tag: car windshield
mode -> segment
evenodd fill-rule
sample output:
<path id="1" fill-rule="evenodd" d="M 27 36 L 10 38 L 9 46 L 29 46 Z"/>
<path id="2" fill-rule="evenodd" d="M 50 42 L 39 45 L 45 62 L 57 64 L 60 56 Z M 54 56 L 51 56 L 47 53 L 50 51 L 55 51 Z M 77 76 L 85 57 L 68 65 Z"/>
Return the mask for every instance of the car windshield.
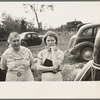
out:
<path id="1" fill-rule="evenodd" d="M 88 28 L 90 29 L 87 29 L 83 32 L 83 36 L 92 36 L 93 28 Z"/>
<path id="2" fill-rule="evenodd" d="M 94 31 L 94 35 L 95 37 L 97 33 L 100 28 L 100 26 L 99 26 L 95 28 Z"/>
<path id="3" fill-rule="evenodd" d="M 31 38 L 31 34 L 27 33 L 29 34 L 26 34 L 25 38 Z"/>
<path id="4" fill-rule="evenodd" d="M 37 34 L 32 34 L 32 37 L 37 37 Z"/>

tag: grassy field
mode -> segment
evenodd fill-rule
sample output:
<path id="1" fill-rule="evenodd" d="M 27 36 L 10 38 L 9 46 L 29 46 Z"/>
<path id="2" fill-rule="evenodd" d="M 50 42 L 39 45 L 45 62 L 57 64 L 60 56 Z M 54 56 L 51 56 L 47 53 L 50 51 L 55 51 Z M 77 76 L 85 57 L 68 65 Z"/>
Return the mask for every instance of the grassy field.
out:
<path id="1" fill-rule="evenodd" d="M 62 63 L 61 69 L 62 69 L 61 73 L 63 77 L 63 80 L 66 81 L 73 81 L 75 78 L 77 74 L 81 69 L 84 65 L 86 63 L 84 62 L 80 62 L 80 61 L 77 57 L 73 56 L 68 53 L 65 53 L 64 61 Z M 70 32 L 72 33 L 66 32 L 57 32 L 57 33 L 59 37 L 58 47 L 63 51 L 65 52 L 68 48 L 68 45 L 70 37 L 76 33 Z M 43 49 L 44 49 L 44 45 L 43 43 L 40 45 L 36 46 L 32 46 L 28 47 L 31 51 L 34 57 L 36 58 L 39 51 Z M 4 52 L 7 47 L 7 44 L 4 42 L 0 42 L 0 55 Z M 35 78 L 36 81 L 39 81 L 40 79 L 41 73 L 39 71 L 35 71 L 34 73 L 33 71 L 33 74 Z"/>

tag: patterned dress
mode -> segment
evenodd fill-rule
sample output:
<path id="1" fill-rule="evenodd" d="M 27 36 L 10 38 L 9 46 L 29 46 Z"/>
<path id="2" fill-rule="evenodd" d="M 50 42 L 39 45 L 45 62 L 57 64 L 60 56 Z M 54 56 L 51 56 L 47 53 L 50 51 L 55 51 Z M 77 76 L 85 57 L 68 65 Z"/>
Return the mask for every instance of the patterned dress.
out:
<path id="1" fill-rule="evenodd" d="M 42 81 L 63 81 L 62 76 L 59 70 L 57 73 L 49 72 L 43 72 L 42 75 Z M 51 62 L 52 64 L 52 57 L 51 52 L 48 51 L 50 50 L 45 49 L 41 51 L 40 51 L 38 55 L 38 59 L 40 59 L 43 66 L 44 65 L 45 66 L 44 64 L 47 59 L 48 61 L 49 66 L 48 64 L 47 66 L 46 64 L 46 67 L 50 67 L 51 64 L 51 66 L 52 66 Z M 60 60 L 58 61 L 62 62 L 64 58 L 64 54 L 63 51 L 62 51 L 58 49 L 55 51 L 57 60 Z"/>
<path id="2" fill-rule="evenodd" d="M 34 80 L 30 67 L 32 63 L 33 65 L 34 59 L 32 55 L 32 54 L 29 49 L 22 46 L 21 45 L 19 52 L 17 53 L 15 53 L 12 47 L 8 48 L 2 55 L 1 60 L 1 69 L 7 69 L 6 77 L 6 81 L 34 81 Z"/>

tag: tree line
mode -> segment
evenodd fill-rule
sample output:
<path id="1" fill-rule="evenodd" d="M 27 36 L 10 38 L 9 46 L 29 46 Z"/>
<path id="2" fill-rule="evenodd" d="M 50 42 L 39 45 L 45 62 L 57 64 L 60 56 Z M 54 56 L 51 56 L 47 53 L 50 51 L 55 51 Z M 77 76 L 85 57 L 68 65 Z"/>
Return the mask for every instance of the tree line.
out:
<path id="1" fill-rule="evenodd" d="M 35 14 L 35 16 L 33 16 L 33 18 L 34 19 L 36 20 L 38 27 L 36 28 L 34 27 L 34 20 L 33 21 L 33 22 L 29 22 L 25 21 L 26 20 L 22 18 L 20 19 L 14 19 L 12 16 L 12 15 L 5 13 L 7 12 L 2 13 L 1 18 L 3 19 L 2 24 L 3 22 L 3 27 L 1 24 L 0 27 L 0 38 L 4 37 L 8 37 L 9 33 L 13 31 L 16 31 L 20 33 L 27 31 L 36 31 L 37 32 L 42 30 L 42 22 L 40 22 L 38 16 L 39 18 L 38 14 L 38 10 L 40 12 L 44 12 L 47 8 L 49 11 L 49 9 L 53 11 L 54 7 L 54 5 L 50 4 L 45 5 L 47 4 L 36 5 L 38 4 L 29 4 L 25 3 L 27 4 L 23 4 L 23 8 L 25 9 L 25 13 L 28 13 L 33 12 L 33 15 Z M 31 10 L 28 9 L 29 7 L 30 9 Z"/>
<path id="2" fill-rule="evenodd" d="M 20 33 L 27 31 L 38 31 L 38 30 L 36 27 L 35 29 L 32 23 L 33 22 L 29 22 L 25 21 L 26 20 L 22 18 L 20 19 L 15 19 L 12 17 L 13 16 L 4 12 L 1 17 L 2 17 L 3 20 L 2 21 L 3 25 L 0 25 L 0 38 L 6 37 L 4 38 L 8 37 L 9 33 L 13 31 L 16 31 Z"/>

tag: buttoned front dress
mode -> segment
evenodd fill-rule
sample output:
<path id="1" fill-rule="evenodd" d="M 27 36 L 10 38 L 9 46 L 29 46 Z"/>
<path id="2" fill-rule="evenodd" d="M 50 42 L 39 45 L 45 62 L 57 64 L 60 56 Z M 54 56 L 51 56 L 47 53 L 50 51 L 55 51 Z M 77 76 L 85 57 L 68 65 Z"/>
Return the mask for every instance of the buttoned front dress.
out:
<path id="1" fill-rule="evenodd" d="M 2 55 L 1 64 L 1 69 L 7 69 L 6 77 L 6 81 L 34 81 L 34 80 L 30 67 L 30 63 L 31 65 L 34 59 L 32 55 L 32 54 L 29 49 L 22 46 L 21 45 L 19 52 L 17 53 L 14 52 L 12 47 L 8 48 Z"/>
<path id="2" fill-rule="evenodd" d="M 56 73 L 50 72 L 46 72 L 42 73 L 42 81 L 63 81 L 63 79 L 60 71 Z M 43 50 L 41 50 L 38 55 L 38 60 L 39 58 L 42 62 L 42 66 L 47 58 L 48 59 L 52 61 L 52 57 L 51 52 L 48 51 L 50 50 L 45 49 Z M 63 51 L 62 51 L 59 49 L 58 48 L 55 52 L 55 53 L 57 60 L 60 60 L 58 61 L 62 62 L 64 58 L 64 54 Z M 47 67 L 47 66 L 46 65 L 46 67 Z"/>

